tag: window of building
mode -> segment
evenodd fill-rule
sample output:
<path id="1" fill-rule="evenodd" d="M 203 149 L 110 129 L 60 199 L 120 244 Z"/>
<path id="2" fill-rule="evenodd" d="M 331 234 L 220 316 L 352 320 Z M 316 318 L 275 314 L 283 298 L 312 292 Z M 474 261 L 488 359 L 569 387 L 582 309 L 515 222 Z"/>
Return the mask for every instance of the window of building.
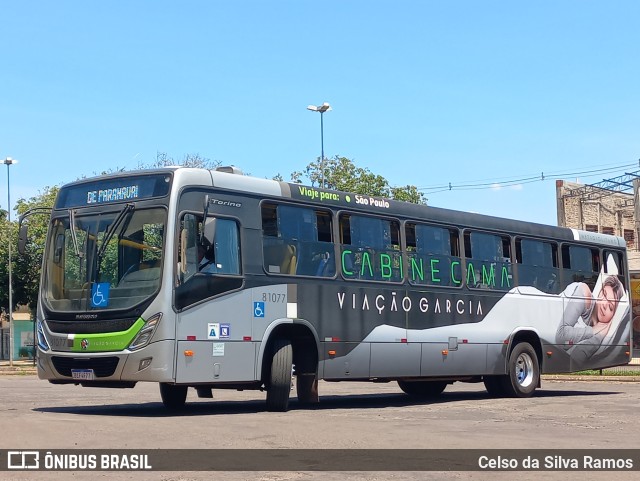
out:
<path id="1" fill-rule="evenodd" d="M 596 225 L 590 224 L 586 224 L 585 229 L 586 231 L 593 232 L 598 232 L 598 226 Z"/>
<path id="2" fill-rule="evenodd" d="M 602 227 L 602 233 L 605 234 L 610 235 L 614 235 L 614 228 L 612 227 Z"/>
<path id="3" fill-rule="evenodd" d="M 628 229 L 624 229 L 623 234 L 626 244 L 628 248 L 634 248 L 635 246 L 635 234 L 634 230 Z"/>

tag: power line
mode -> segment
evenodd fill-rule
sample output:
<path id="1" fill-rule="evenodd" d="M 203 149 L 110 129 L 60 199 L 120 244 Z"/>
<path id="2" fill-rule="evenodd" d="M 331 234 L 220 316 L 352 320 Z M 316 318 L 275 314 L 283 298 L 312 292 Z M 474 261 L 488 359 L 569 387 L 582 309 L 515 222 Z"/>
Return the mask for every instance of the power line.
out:
<path id="1" fill-rule="evenodd" d="M 580 176 L 585 177 L 591 177 L 613 172 L 632 167 L 636 167 L 640 164 L 640 160 L 639 163 L 632 163 L 620 164 L 602 168 L 576 171 L 552 171 L 547 173 L 543 172 L 539 174 L 517 177 L 506 177 L 466 182 L 456 183 L 450 182 L 446 184 L 442 184 L 424 187 L 419 187 L 418 190 L 422 191 L 426 194 L 433 194 L 447 191 L 458 190 L 473 190 L 492 189 L 526 184 L 548 180 L 564 179 L 568 177 Z"/>
<path id="2" fill-rule="evenodd" d="M 482 182 L 487 183 L 497 183 L 518 179 L 513 176 L 507 176 L 505 177 L 494 177 L 486 179 L 481 179 L 473 181 L 462 181 L 460 182 L 466 184 L 471 183 L 478 183 Z M 630 163 L 620 164 L 617 163 L 613 164 L 607 164 L 601 165 L 601 168 L 588 171 L 585 172 L 597 172 L 607 170 L 614 170 L 638 165 L 635 163 Z M 550 171 L 545 174 L 545 177 L 550 176 L 559 176 L 575 175 L 575 172 L 554 171 Z M 528 174 L 524 179 L 540 179 L 540 174 Z M 429 188 L 438 187 L 438 185 L 434 186 L 426 186 L 425 189 Z"/>

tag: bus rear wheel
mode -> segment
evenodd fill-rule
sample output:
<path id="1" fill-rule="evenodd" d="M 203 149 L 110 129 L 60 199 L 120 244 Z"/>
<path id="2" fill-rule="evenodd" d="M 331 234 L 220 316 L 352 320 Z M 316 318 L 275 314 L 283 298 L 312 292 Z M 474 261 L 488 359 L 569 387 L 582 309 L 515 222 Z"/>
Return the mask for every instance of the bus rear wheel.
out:
<path id="1" fill-rule="evenodd" d="M 160 392 L 162 401 L 164 406 L 169 409 L 174 410 L 180 409 L 184 407 L 186 400 L 188 386 L 176 385 L 165 383 L 160 383 Z"/>
<path id="2" fill-rule="evenodd" d="M 448 383 L 444 381 L 409 381 L 397 380 L 399 387 L 407 394 L 411 396 L 423 398 L 435 397 L 441 394 L 445 389 Z"/>
<path id="3" fill-rule="evenodd" d="M 276 412 L 284 412 L 288 410 L 292 376 L 292 347 L 291 342 L 287 339 L 276 339 L 273 344 L 272 355 L 266 401 L 268 410 Z"/>
<path id="4" fill-rule="evenodd" d="M 529 343 L 521 342 L 514 347 L 509 357 L 508 366 L 508 372 L 504 379 L 503 387 L 507 396 L 523 398 L 532 396 L 540 381 L 540 369 L 537 356 L 534 349 Z"/>

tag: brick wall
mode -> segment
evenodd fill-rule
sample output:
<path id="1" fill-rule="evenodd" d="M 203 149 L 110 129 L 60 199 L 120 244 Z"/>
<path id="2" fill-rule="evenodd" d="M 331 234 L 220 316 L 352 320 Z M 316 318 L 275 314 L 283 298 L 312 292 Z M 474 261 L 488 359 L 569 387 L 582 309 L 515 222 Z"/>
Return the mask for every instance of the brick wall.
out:
<path id="1" fill-rule="evenodd" d="M 627 240 L 629 266 L 629 270 L 640 270 L 640 253 L 638 249 L 639 240 L 635 217 L 634 194 L 614 192 L 578 183 L 558 180 L 556 185 L 558 225 L 577 229 L 593 231 L 620 236 Z"/>

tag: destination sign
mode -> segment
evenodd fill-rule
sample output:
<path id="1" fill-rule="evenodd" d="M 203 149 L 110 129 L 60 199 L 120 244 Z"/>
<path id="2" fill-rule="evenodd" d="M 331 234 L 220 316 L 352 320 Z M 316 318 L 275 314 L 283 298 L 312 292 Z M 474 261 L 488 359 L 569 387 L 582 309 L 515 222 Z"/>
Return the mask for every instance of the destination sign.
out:
<path id="1" fill-rule="evenodd" d="M 124 176 L 120 178 L 114 178 L 77 183 L 61 188 L 57 198 L 55 208 L 59 209 L 133 201 L 165 196 L 169 193 L 171 176 L 167 174 L 156 174 L 145 176 Z"/>
<path id="2" fill-rule="evenodd" d="M 292 198 L 323 203 L 363 207 L 369 210 L 385 210 L 390 208 L 390 201 L 384 198 L 358 194 L 348 193 L 305 186 L 290 183 L 289 186 Z"/>

